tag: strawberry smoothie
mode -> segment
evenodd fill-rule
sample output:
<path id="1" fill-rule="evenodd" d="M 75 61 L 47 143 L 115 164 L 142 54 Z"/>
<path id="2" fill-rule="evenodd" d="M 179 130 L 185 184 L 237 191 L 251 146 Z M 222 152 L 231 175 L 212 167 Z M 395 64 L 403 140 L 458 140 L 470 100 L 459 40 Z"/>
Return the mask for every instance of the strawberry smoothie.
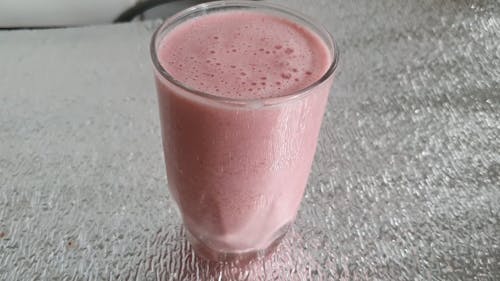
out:
<path id="1" fill-rule="evenodd" d="M 184 224 L 194 244 L 200 244 L 214 252 L 235 254 L 262 251 L 283 235 L 288 226 L 293 222 L 303 196 L 314 155 L 323 114 L 332 82 L 336 59 L 331 46 L 315 32 L 287 17 L 263 11 L 235 9 L 209 13 L 185 20 L 169 30 L 155 43 L 156 75 L 164 149 L 169 189 L 180 210 Z"/>

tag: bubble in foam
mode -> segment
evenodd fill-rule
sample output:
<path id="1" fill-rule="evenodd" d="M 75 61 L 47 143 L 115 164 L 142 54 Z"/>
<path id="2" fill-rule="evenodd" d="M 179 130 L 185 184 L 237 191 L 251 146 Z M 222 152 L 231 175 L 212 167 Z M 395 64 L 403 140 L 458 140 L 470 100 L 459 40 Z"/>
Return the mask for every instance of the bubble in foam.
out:
<path id="1" fill-rule="evenodd" d="M 289 73 L 283 73 L 282 72 L 281 77 L 285 79 L 290 79 L 291 78 L 291 74 Z"/>
<path id="2" fill-rule="evenodd" d="M 240 75 L 242 76 L 246 76 L 246 73 L 245 72 L 241 72 Z"/>
<path id="3" fill-rule="evenodd" d="M 282 48 L 282 46 L 280 45 L 276 45 L 275 48 L 276 49 L 278 50 Z"/>
<path id="4" fill-rule="evenodd" d="M 266 80 L 268 78 L 266 77 L 260 77 L 261 80 Z"/>
<path id="5" fill-rule="evenodd" d="M 214 36 L 213 39 L 218 40 L 220 38 L 218 36 Z"/>
<path id="6" fill-rule="evenodd" d="M 306 71 L 305 74 L 307 75 L 311 75 L 313 73 L 310 71 Z"/>
<path id="7" fill-rule="evenodd" d="M 299 71 L 295 68 L 293 68 L 292 70 L 293 72 L 297 72 Z"/>
<path id="8" fill-rule="evenodd" d="M 291 48 L 286 48 L 285 50 L 285 54 L 287 54 L 288 55 L 293 53 L 295 51 Z"/>

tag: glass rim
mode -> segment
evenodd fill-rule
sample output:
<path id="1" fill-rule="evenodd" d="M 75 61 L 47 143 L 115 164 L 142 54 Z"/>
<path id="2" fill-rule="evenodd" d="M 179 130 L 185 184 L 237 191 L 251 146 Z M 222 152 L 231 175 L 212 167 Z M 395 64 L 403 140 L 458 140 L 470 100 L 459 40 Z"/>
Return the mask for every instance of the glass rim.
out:
<path id="1" fill-rule="evenodd" d="M 192 95 L 205 99 L 216 102 L 235 105 L 251 105 L 260 104 L 263 106 L 278 104 L 297 99 L 308 95 L 312 89 L 320 85 L 334 75 L 339 59 L 339 52 L 337 44 L 330 32 L 322 25 L 299 12 L 273 3 L 244 0 L 222 0 L 199 4 L 183 10 L 166 19 L 156 30 L 153 34 L 150 44 L 150 53 L 155 69 L 164 79 Z M 218 96 L 202 91 L 194 89 L 175 79 L 161 64 L 157 55 L 157 47 L 162 38 L 159 38 L 161 31 L 170 26 L 188 19 L 190 15 L 202 11 L 214 10 L 218 8 L 236 8 L 253 8 L 277 12 L 292 18 L 289 20 L 298 20 L 306 23 L 309 27 L 313 27 L 312 32 L 316 33 L 326 44 L 331 56 L 332 56 L 330 65 L 326 72 L 318 79 L 313 83 L 306 87 L 292 92 L 283 96 L 245 99 L 233 98 Z"/>

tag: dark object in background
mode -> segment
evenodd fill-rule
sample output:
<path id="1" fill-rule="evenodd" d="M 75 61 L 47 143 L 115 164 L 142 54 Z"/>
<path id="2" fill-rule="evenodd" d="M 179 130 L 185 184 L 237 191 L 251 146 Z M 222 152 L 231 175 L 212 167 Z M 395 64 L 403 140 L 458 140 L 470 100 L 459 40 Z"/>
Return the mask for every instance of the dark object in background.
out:
<path id="1" fill-rule="evenodd" d="M 144 19 L 161 18 L 166 18 L 176 13 L 181 10 L 194 5 L 207 2 L 211 2 L 213 1 L 193 0 L 184 1 L 180 0 L 147 0 L 138 3 L 132 7 L 126 10 L 121 14 L 113 21 L 116 23 L 123 22 L 127 22 L 132 20 L 139 16 L 140 16 L 142 21 Z"/>
<path id="2" fill-rule="evenodd" d="M 132 20 L 139 16 L 144 17 L 147 12 L 155 8 L 167 11 L 166 12 L 165 15 L 173 14 L 189 6 L 205 2 L 211 2 L 209 1 L 200 1 L 202 0 L 194 1 L 168 0 L 147 0 L 138 3 L 126 10 L 117 17 L 114 21 L 116 23 L 123 22 L 127 22 Z M 169 5 L 169 4 L 175 3 L 176 7 L 170 7 L 174 5 Z M 167 16 L 162 16 L 163 19 Z"/>

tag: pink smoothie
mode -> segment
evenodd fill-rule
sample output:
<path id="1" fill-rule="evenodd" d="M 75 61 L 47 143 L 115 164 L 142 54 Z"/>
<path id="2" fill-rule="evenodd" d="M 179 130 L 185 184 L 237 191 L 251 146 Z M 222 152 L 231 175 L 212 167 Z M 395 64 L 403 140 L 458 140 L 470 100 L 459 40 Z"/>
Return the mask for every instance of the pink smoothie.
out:
<path id="1" fill-rule="evenodd" d="M 191 93 L 169 82 L 157 72 L 157 82 L 166 165 L 170 191 L 178 205 L 186 227 L 193 236 L 210 248 L 228 252 L 243 252 L 267 248 L 280 234 L 280 230 L 293 222 L 302 199 L 313 159 L 319 130 L 332 80 L 327 80 L 300 97 L 277 105 L 265 106 L 266 98 L 285 97 L 311 85 L 326 73 L 332 62 L 332 55 L 323 40 L 312 31 L 289 20 L 261 12 L 239 10 L 227 12 L 218 12 L 185 21 L 167 33 L 158 46 L 158 56 L 161 66 L 176 80 L 190 89 L 218 97 L 254 101 L 240 107 Z"/>

